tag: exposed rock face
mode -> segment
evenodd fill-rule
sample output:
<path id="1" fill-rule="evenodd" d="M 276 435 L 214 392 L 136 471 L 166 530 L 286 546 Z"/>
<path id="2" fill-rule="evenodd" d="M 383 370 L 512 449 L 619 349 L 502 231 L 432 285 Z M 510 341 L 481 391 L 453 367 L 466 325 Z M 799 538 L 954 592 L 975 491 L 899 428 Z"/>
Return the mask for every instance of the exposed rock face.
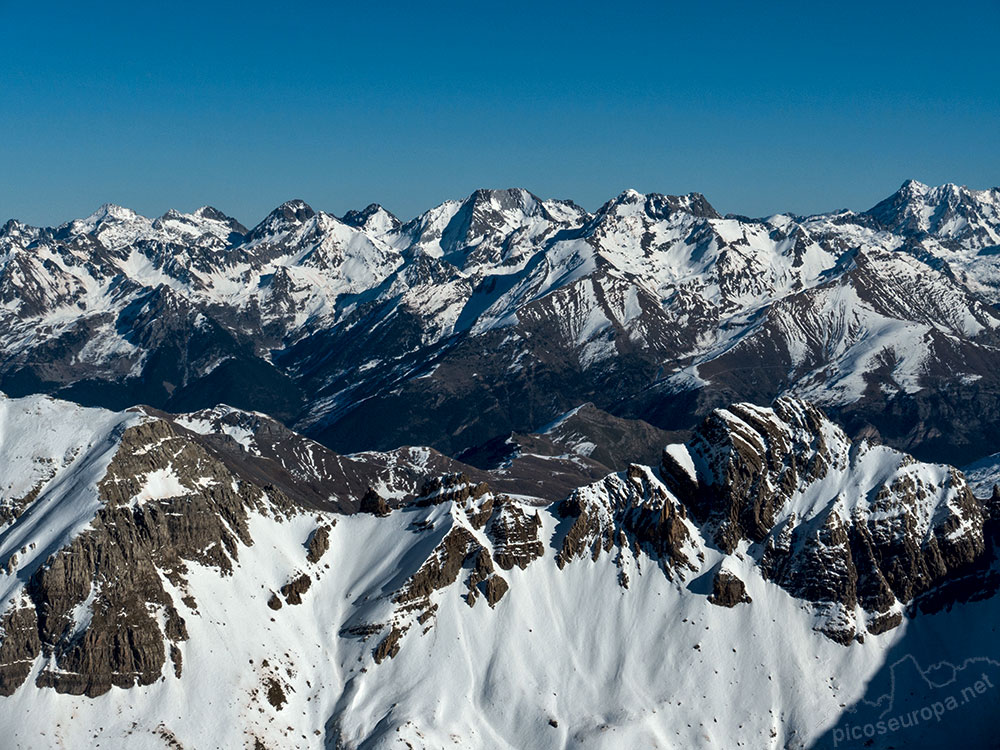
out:
<path id="1" fill-rule="evenodd" d="M 392 658 L 398 654 L 399 650 L 399 642 L 404 632 L 396 628 L 392 628 L 388 634 L 378 645 L 372 654 L 377 665 L 388 658 Z"/>
<path id="2" fill-rule="evenodd" d="M 287 583 L 281 587 L 281 593 L 284 597 L 287 603 L 291 605 L 297 605 L 302 603 L 302 595 L 308 591 L 313 580 L 307 574 L 303 573 L 292 579 Z"/>
<path id="3" fill-rule="evenodd" d="M 13 608 L 8 610 L 0 621 L 3 637 L 0 643 L 0 695 L 10 696 L 27 678 L 37 657 L 41 653 L 42 644 L 39 636 L 38 619 L 33 602 L 22 600 Z"/>
<path id="4" fill-rule="evenodd" d="M 641 553 L 659 563 L 668 577 L 685 577 L 685 571 L 696 570 L 701 553 L 699 536 L 687 518 L 687 512 L 649 468 L 632 465 L 624 475 L 612 475 L 601 482 L 575 491 L 559 508 L 562 515 L 575 518 L 555 559 L 561 568 L 576 558 L 588 557 L 596 561 L 602 554 L 617 550 L 616 561 L 621 569 L 623 585 L 627 586 L 629 566 L 636 564 Z"/>
<path id="5" fill-rule="evenodd" d="M 359 512 L 372 514 L 381 517 L 388 515 L 392 510 L 384 498 L 379 495 L 373 488 L 369 488 L 361 500 L 359 507 Z"/>
<path id="6" fill-rule="evenodd" d="M 148 685 L 160 678 L 168 655 L 174 662 L 174 673 L 181 673 L 180 651 L 171 646 L 188 638 L 184 619 L 173 596 L 164 586 L 161 575 L 183 592 L 187 562 L 195 562 L 228 574 L 237 556 L 238 544 L 253 544 L 246 524 L 250 511 L 280 515 L 293 511 L 281 495 L 238 478 L 200 445 L 180 435 L 166 421 L 152 420 L 127 429 L 99 487 L 101 505 L 89 528 L 51 555 L 31 573 L 20 604 L 4 615 L 0 663 L 0 693 L 9 694 L 24 680 L 33 662 L 40 654 L 46 661 L 37 683 L 64 692 L 97 696 L 116 686 Z"/>
<path id="7" fill-rule="evenodd" d="M 474 562 L 475 568 L 469 575 L 466 584 L 470 591 L 470 603 L 474 603 L 474 586 L 485 576 L 483 558 L 489 559 L 489 553 L 465 525 L 454 524 L 426 559 L 392 598 L 396 607 L 389 634 L 381 641 L 374 653 L 377 663 L 398 653 L 400 638 L 415 624 L 422 625 L 432 619 L 437 608 L 431 601 L 431 594 L 455 583 L 466 564 Z M 460 477 L 452 477 L 433 484 L 428 496 L 421 501 L 425 505 L 441 501 L 441 490 L 454 485 L 462 486 Z M 466 507 L 454 506 L 453 513 L 468 520 L 467 510 L 476 510 L 470 502 Z M 469 494 L 460 488 L 455 495 L 469 500 Z M 483 504 L 492 507 L 493 498 L 488 494 Z M 485 488 L 480 498 L 489 491 Z"/>
<path id="8" fill-rule="evenodd" d="M 823 631 L 842 641 L 854 637 L 853 610 L 857 603 L 869 614 L 865 628 L 876 635 L 901 623 L 902 606 L 973 564 L 985 551 L 983 510 L 959 475 L 952 469 L 930 481 L 914 469 L 915 464 L 903 465 L 901 473 L 877 489 L 870 508 L 855 509 L 846 519 L 844 509 L 835 505 L 825 517 L 818 517 L 810 524 L 796 524 L 793 518 L 788 521 L 788 539 L 768 543 L 762 566 L 796 596 L 829 606 L 830 625 Z M 945 496 L 943 504 L 927 507 L 927 501 Z"/>
<path id="9" fill-rule="evenodd" d="M 507 592 L 509 584 L 496 570 L 524 569 L 544 554 L 545 549 L 540 537 L 542 522 L 538 511 L 527 508 L 503 494 L 494 494 L 489 484 L 472 482 L 465 474 L 452 474 L 428 480 L 420 496 L 411 504 L 417 508 L 448 508 L 442 520 L 447 529 L 436 546 L 398 590 L 390 596 L 395 609 L 389 623 L 353 626 L 347 633 L 367 637 L 373 631 L 390 630 L 373 651 L 377 661 L 393 657 L 399 650 L 404 635 L 416 624 L 426 630 L 432 627 L 439 606 L 432 601 L 435 594 L 462 580 L 467 604 L 473 606 L 482 595 L 492 609 Z M 437 533 L 434 524 L 419 524 L 414 530 Z"/>
<path id="10" fill-rule="evenodd" d="M 454 583 L 467 558 L 480 552 L 480 547 L 472 534 L 467 530 L 459 526 L 450 530 L 419 569 L 412 575 L 407 583 L 395 598 L 398 603 L 411 606 L 415 604 L 429 606 L 429 597 L 432 592 Z"/>
<path id="11" fill-rule="evenodd" d="M 771 410 L 747 404 L 738 404 L 714 411 L 696 431 L 689 445 L 691 457 L 699 468 L 697 491 L 690 491 L 687 476 L 674 474 L 673 486 L 698 519 L 716 524 L 715 541 L 725 550 L 731 553 L 740 539 L 762 542 L 773 528 L 777 515 L 801 487 L 824 478 L 831 467 L 842 468 L 848 441 L 841 431 L 833 433 L 827 427 L 835 429 L 815 407 L 790 399 L 778 399 Z M 827 437 L 834 434 L 836 442 L 828 445 Z"/>
<path id="12" fill-rule="evenodd" d="M 506 580 L 499 576 L 492 576 L 485 582 L 485 597 L 490 607 L 493 608 L 499 602 L 509 589 L 509 585 Z"/>
<path id="13" fill-rule="evenodd" d="M 523 569 L 534 560 L 542 556 L 544 552 L 544 546 L 539 536 L 541 528 L 541 520 L 537 510 L 533 514 L 502 495 L 495 504 L 489 522 L 487 532 L 493 543 L 493 558 L 499 567 L 505 570 L 509 570 L 516 566 Z"/>
<path id="14" fill-rule="evenodd" d="M 770 409 L 742 404 L 714 411 L 697 431 L 686 449 L 666 451 L 661 468 L 664 480 L 703 523 L 723 551 L 732 552 L 743 542 L 761 545 L 760 570 L 797 597 L 816 604 L 822 620 L 821 631 L 844 643 L 865 632 L 880 633 L 901 623 L 903 605 L 974 563 L 984 553 L 984 508 L 972 495 L 963 477 L 951 467 L 923 464 L 890 449 L 852 441 L 816 408 L 795 399 L 781 398 Z M 855 613 L 858 605 L 866 613 L 859 619 Z"/>
<path id="15" fill-rule="evenodd" d="M 708 597 L 708 601 L 719 606 L 731 608 L 740 603 L 749 603 L 753 601 L 746 592 L 744 582 L 732 572 L 722 569 L 717 572 L 713 580 L 713 593 Z"/>
<path id="16" fill-rule="evenodd" d="M 314 564 L 318 562 L 329 549 L 330 545 L 329 537 L 330 535 L 330 526 L 326 525 L 320 525 L 313 533 L 310 537 L 307 546 L 307 561 Z"/>
<path id="17" fill-rule="evenodd" d="M 415 503 L 422 505 L 442 504 L 448 502 L 463 504 L 470 500 L 477 500 L 491 491 L 488 484 L 484 482 L 476 482 L 463 472 L 454 474 L 430 478 L 424 485 Z"/>
<path id="18" fill-rule="evenodd" d="M 472 571 L 468 577 L 466 584 L 468 589 L 466 596 L 466 602 L 472 607 L 475 603 L 481 589 L 480 585 L 490 579 L 494 571 L 494 564 L 492 559 L 486 549 L 480 549 L 476 555 Z"/>

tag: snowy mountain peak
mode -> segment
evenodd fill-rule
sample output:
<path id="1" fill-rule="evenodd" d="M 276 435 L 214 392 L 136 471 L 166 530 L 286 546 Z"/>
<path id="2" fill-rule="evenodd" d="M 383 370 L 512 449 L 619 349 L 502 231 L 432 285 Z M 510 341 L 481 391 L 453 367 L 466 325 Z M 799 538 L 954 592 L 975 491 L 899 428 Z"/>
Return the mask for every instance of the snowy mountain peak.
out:
<path id="1" fill-rule="evenodd" d="M 865 212 L 887 230 L 911 236 L 929 235 L 954 247 L 954 243 L 960 242 L 975 250 L 1000 244 L 1000 230 L 996 227 L 1000 221 L 1000 192 L 993 190 L 974 190 L 951 183 L 931 187 L 909 179 L 896 193 Z"/>
<path id="2" fill-rule="evenodd" d="M 903 182 L 898 192 L 904 195 L 911 196 L 917 196 L 924 195 L 931 189 L 928 185 L 911 178 Z"/>
<path id="3" fill-rule="evenodd" d="M 477 205 L 488 203 L 494 208 L 500 210 L 510 210 L 519 209 L 529 211 L 540 202 L 534 195 L 525 189 L 521 188 L 491 189 L 482 188 L 477 190 L 466 200 Z"/>
<path id="4" fill-rule="evenodd" d="M 283 203 L 268 214 L 258 226 L 264 226 L 273 225 L 277 223 L 300 224 L 306 221 L 317 214 L 308 203 L 300 199 L 293 199 Z"/>
<path id="5" fill-rule="evenodd" d="M 400 227 L 392 243 L 436 258 L 440 258 L 467 271 L 485 266 L 513 264 L 523 259 L 523 254 L 537 251 L 539 241 L 553 233 L 557 227 L 562 228 L 579 221 L 580 216 L 573 206 L 557 202 L 544 202 L 526 190 L 517 188 L 503 190 L 479 189 L 462 201 L 447 201 Z"/>
<path id="6" fill-rule="evenodd" d="M 194 216 L 201 218 L 219 221 L 234 221 L 234 220 L 213 206 L 206 205 L 195 209 Z"/>
<path id="7" fill-rule="evenodd" d="M 372 203 L 362 210 L 350 210 L 340 219 L 343 223 L 370 233 L 374 236 L 384 236 L 400 227 L 401 223 L 397 217 L 377 203 Z"/>
<path id="8" fill-rule="evenodd" d="M 194 217 L 208 221 L 215 222 L 229 227 L 235 232 L 239 234 L 246 234 L 248 230 L 237 220 L 214 207 L 206 205 L 199 208 L 193 213 Z"/>
<path id="9" fill-rule="evenodd" d="M 192 240 L 205 236 L 214 237 L 227 243 L 240 241 L 247 230 L 236 220 L 211 207 L 205 206 L 190 214 L 171 209 L 152 222 L 152 229 L 159 234 L 159 238 L 167 240 Z"/>
<path id="10" fill-rule="evenodd" d="M 117 204 L 109 203 L 105 203 L 89 216 L 82 220 L 85 224 L 98 224 L 107 221 L 131 221 L 141 217 L 135 211 Z"/>
<path id="11" fill-rule="evenodd" d="M 306 203 L 300 199 L 293 199 L 282 204 L 272 211 L 257 225 L 248 233 L 247 238 L 250 243 L 269 242 L 279 240 L 281 236 L 296 229 L 317 215 L 316 212 Z"/>
<path id="12" fill-rule="evenodd" d="M 468 238 L 477 237 L 491 231 L 509 231 L 545 213 L 542 201 L 524 188 L 509 188 L 507 189 L 478 189 L 463 201 L 456 218 L 460 217 Z"/>
<path id="13" fill-rule="evenodd" d="M 677 196 L 654 193 L 643 194 L 633 189 L 627 189 L 614 199 L 603 206 L 597 214 L 612 214 L 620 216 L 632 215 L 639 211 L 654 220 L 668 219 L 677 213 L 685 213 L 696 217 L 717 219 L 722 218 L 702 194 L 698 193 Z"/>
<path id="14" fill-rule="evenodd" d="M 0 229 L 0 238 L 9 238 L 16 240 L 37 234 L 38 230 L 12 218 L 7 221 Z"/>
<path id="15" fill-rule="evenodd" d="M 312 208 L 311 206 L 301 199 L 292 199 L 282 204 L 268 215 L 271 217 L 279 216 L 287 221 L 301 223 L 314 216 L 316 212 Z"/>
<path id="16" fill-rule="evenodd" d="M 85 236 L 92 237 L 110 250 L 118 250 L 132 243 L 149 232 L 152 226 L 151 220 L 127 208 L 109 203 L 103 205 L 86 218 L 71 221 L 57 228 L 57 236 L 70 239 Z"/>
<path id="17" fill-rule="evenodd" d="M 77 219 L 62 225 L 61 229 L 67 229 L 69 235 L 98 234 L 102 228 L 117 225 L 148 225 L 151 221 L 128 208 L 115 204 L 107 203 L 102 205 L 90 215 L 82 219 Z"/>

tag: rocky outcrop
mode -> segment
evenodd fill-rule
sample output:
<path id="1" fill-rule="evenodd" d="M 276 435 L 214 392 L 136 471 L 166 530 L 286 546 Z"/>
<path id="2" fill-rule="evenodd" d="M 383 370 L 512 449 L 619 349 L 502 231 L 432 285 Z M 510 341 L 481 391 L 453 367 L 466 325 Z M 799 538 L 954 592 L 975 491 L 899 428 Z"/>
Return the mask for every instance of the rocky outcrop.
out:
<path id="1" fill-rule="evenodd" d="M 330 545 L 329 539 L 331 527 L 327 525 L 320 525 L 312 534 L 309 539 L 307 546 L 307 561 L 314 564 L 318 562 L 329 549 Z"/>
<path id="2" fill-rule="evenodd" d="M 175 675 L 183 669 L 177 644 L 188 638 L 184 618 L 173 594 L 164 587 L 163 578 L 182 593 L 189 561 L 217 569 L 223 576 L 231 571 L 241 545 L 253 544 L 247 524 L 250 511 L 280 516 L 291 510 L 281 495 L 238 478 L 199 444 L 179 434 L 164 420 L 149 420 L 127 429 L 98 489 L 101 504 L 89 527 L 38 565 L 29 576 L 20 604 L 3 615 L 3 638 L 0 642 L 0 691 L 8 695 L 23 681 L 37 656 L 45 660 L 37 685 L 63 692 L 96 696 L 116 687 L 151 684 L 161 677 L 167 659 L 171 658 Z M 187 597 L 185 606 L 194 607 L 194 600 Z"/>
<path id="3" fill-rule="evenodd" d="M 499 576 L 495 575 L 489 578 L 485 584 L 485 598 L 491 608 L 495 607 L 496 605 L 508 591 L 509 585 L 505 579 Z"/>
<path id="4" fill-rule="evenodd" d="M 540 516 L 537 510 L 533 513 L 503 496 L 495 503 L 487 528 L 487 533 L 493 543 L 493 558 L 499 567 L 507 571 L 515 567 L 525 569 L 532 561 L 544 555 L 544 547 L 539 535 L 542 525 Z"/>
<path id="5" fill-rule="evenodd" d="M 919 463 L 905 454 L 863 442 L 855 444 L 816 408 L 796 399 L 781 398 L 770 409 L 741 403 L 712 413 L 686 446 L 665 451 L 660 470 L 665 481 L 726 553 L 745 543 L 760 545 L 760 570 L 795 596 L 814 604 L 821 615 L 819 629 L 831 638 L 845 643 L 866 633 L 880 633 L 901 623 L 904 605 L 971 566 L 984 553 L 984 507 L 972 495 L 963 477 L 951 467 Z"/>
<path id="6" fill-rule="evenodd" d="M 491 492 L 489 484 L 485 482 L 475 482 L 464 472 L 429 478 L 424 484 L 418 497 L 413 503 L 419 506 L 436 505 L 448 502 L 459 504 L 465 504 L 471 501 L 476 501 Z"/>
<path id="7" fill-rule="evenodd" d="M 312 580 L 308 574 L 303 573 L 294 577 L 281 587 L 280 592 L 288 604 L 293 605 L 297 605 L 302 603 L 302 595 L 308 591 L 311 585 Z"/>
<path id="8" fill-rule="evenodd" d="M 546 552 L 540 536 L 542 522 L 538 511 L 527 507 L 503 494 L 495 494 L 485 482 L 472 482 L 466 474 L 456 473 L 427 480 L 419 496 L 411 504 L 413 508 L 434 509 L 447 505 L 448 512 L 440 523 L 447 523 L 447 530 L 430 553 L 392 596 L 394 611 L 390 622 L 370 625 L 355 625 L 347 630 L 348 634 L 365 636 L 388 629 L 388 633 L 373 651 L 378 661 L 393 657 L 401 646 L 403 637 L 415 624 L 425 631 L 433 626 L 438 606 L 433 600 L 434 594 L 459 583 L 464 587 L 464 599 L 471 607 L 483 596 L 492 609 L 509 589 L 510 584 L 496 570 L 525 569 Z M 414 522 L 410 528 L 419 533 L 435 533 L 435 525 L 425 519 Z"/>
<path id="9" fill-rule="evenodd" d="M 649 468 L 633 465 L 623 474 L 611 475 L 601 482 L 576 490 L 559 508 L 560 515 L 573 520 L 556 556 L 556 561 L 560 568 L 577 558 L 597 559 L 604 553 L 610 554 L 617 549 L 616 561 L 622 569 L 622 585 L 627 587 L 628 574 L 624 567 L 626 559 L 636 560 L 640 554 L 658 563 L 668 577 L 684 578 L 686 571 L 696 570 L 701 553 L 697 537 L 687 519 L 687 513 Z"/>
<path id="10" fill-rule="evenodd" d="M 385 659 L 395 657 L 399 651 L 399 643 L 404 631 L 393 627 L 382 641 L 378 645 L 372 654 L 376 664 L 382 663 Z"/>
<path id="11" fill-rule="evenodd" d="M 429 597 L 432 592 L 443 588 L 455 582 L 465 562 L 470 556 L 479 554 L 481 548 L 473 535 L 467 530 L 459 526 L 451 529 L 395 597 L 396 602 L 406 605 L 422 604 L 429 605 Z"/>
<path id="12" fill-rule="evenodd" d="M 741 538 L 761 543 L 772 530 L 778 515 L 800 488 L 824 478 L 831 468 L 844 468 L 848 444 L 846 436 L 831 424 L 819 410 L 805 402 L 784 398 L 776 401 L 772 410 L 748 404 L 738 404 L 712 412 L 695 432 L 687 447 L 694 463 L 699 467 L 697 488 L 693 487 L 689 476 L 665 462 L 663 467 L 666 481 L 699 521 L 714 524 L 714 540 L 726 552 L 732 552 Z"/>
<path id="13" fill-rule="evenodd" d="M 37 613 L 30 599 L 20 601 L 5 612 L 0 622 L 0 631 L 2 635 L 0 642 L 0 695 L 9 696 L 26 680 L 42 648 L 39 632 Z"/>
<path id="14" fill-rule="evenodd" d="M 27 493 L 23 497 L 12 498 L 4 502 L 0 502 L 0 527 L 4 526 L 15 521 L 28 506 L 36 499 L 46 480 L 41 480 Z"/>
<path id="15" fill-rule="evenodd" d="M 895 627 L 901 622 L 903 605 L 955 576 L 973 564 L 984 554 L 983 511 L 959 474 L 953 470 L 945 472 L 936 486 L 903 468 L 904 473 L 878 488 L 871 507 L 849 511 L 835 504 L 828 513 L 805 524 L 790 518 L 783 530 L 768 540 L 761 568 L 796 596 L 823 606 L 828 621 L 822 630 L 836 640 L 849 641 L 861 630 L 876 634 Z M 868 614 L 865 623 L 855 623 L 854 610 L 859 605 Z M 939 506 L 926 507 L 927 500 L 943 496 L 949 499 Z"/>
<path id="16" fill-rule="evenodd" d="M 415 624 L 423 625 L 433 617 L 438 605 L 431 603 L 431 594 L 456 582 L 467 561 L 478 558 L 485 552 L 468 530 L 461 527 L 454 527 L 445 536 L 418 569 L 392 598 L 396 608 L 387 634 L 374 650 L 373 655 L 377 664 L 387 658 L 392 658 L 398 653 L 402 636 Z"/>
<path id="17" fill-rule="evenodd" d="M 388 515 L 392 510 L 384 498 L 373 488 L 369 488 L 359 503 L 359 512 L 372 514 L 381 517 Z"/>
<path id="18" fill-rule="evenodd" d="M 751 603 L 752 599 L 746 592 L 745 584 L 740 578 L 730 571 L 721 568 L 716 574 L 713 580 L 713 592 L 708 598 L 708 602 L 722 607 L 731 608 L 741 603 Z"/>

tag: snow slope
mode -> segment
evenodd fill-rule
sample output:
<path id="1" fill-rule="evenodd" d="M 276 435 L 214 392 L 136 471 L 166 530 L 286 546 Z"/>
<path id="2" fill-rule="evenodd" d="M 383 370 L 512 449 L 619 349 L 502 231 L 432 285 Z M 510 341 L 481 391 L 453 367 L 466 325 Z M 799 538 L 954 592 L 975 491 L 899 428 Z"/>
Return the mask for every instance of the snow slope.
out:
<path id="1" fill-rule="evenodd" d="M 878 540 L 879 519 L 917 529 L 920 550 L 934 528 L 980 533 L 948 524 L 965 480 L 942 467 L 924 465 L 886 448 L 855 447 L 808 405 L 788 399 L 769 409 L 740 404 L 721 411 L 690 443 L 667 451 L 689 484 L 682 487 L 669 468 L 631 467 L 577 491 L 563 503 L 531 507 L 459 476 L 444 477 L 411 503 L 390 512 L 343 515 L 297 507 L 215 459 L 196 442 L 233 411 L 181 418 L 200 433 L 181 431 L 156 417 L 85 410 L 43 399 L 5 400 L 3 424 L 35 424 L 41 435 L 56 424 L 77 424 L 62 446 L 89 446 L 88 461 L 64 464 L 22 515 L 0 531 L 3 544 L 44 506 L 72 536 L 86 535 L 79 497 L 86 495 L 95 533 L 112 518 L 120 530 L 99 538 L 106 555 L 119 548 L 116 535 L 152 522 L 162 507 L 168 530 L 189 526 L 185 506 L 220 519 L 222 556 L 170 541 L 184 566 L 152 554 L 168 603 L 150 607 L 163 616 L 161 640 L 140 648 L 163 649 L 161 672 L 129 688 L 110 686 L 85 697 L 35 685 L 60 664 L 54 656 L 37 656 L 25 681 L 1 700 L 0 726 L 9 747 L 222 748 L 440 748 L 833 747 L 834 731 L 871 719 L 872 705 L 898 709 L 903 700 L 897 682 L 882 696 L 886 675 L 903 675 L 907 664 L 952 666 L 965 684 L 969 664 L 996 678 L 995 597 L 901 619 L 895 628 L 865 632 L 846 645 L 829 636 L 825 606 L 796 591 L 794 582 L 767 572 L 767 542 L 742 536 L 730 551 L 719 543 L 714 511 L 684 498 L 692 483 L 705 492 L 731 469 L 752 465 L 757 490 L 741 495 L 739 483 L 728 484 L 732 501 L 761 501 L 782 491 L 769 532 L 780 537 L 793 514 L 813 539 L 809 521 L 830 509 L 874 533 L 875 544 L 888 555 L 893 541 Z M 72 604 L 71 642 L 98 628 L 100 595 L 91 591 Z M 721 571 L 744 582 L 746 598 L 730 607 L 711 602 Z M 963 717 L 958 733 L 973 745 L 991 734 L 990 712 Z M 2 575 L 5 602 L 25 596 L 23 566 Z M 909 745 L 936 728 L 880 735 L 875 747 Z M 925 479 L 916 507 L 908 505 L 910 475 Z M 809 569 L 808 543 L 789 557 L 794 567 Z M 51 546 L 34 558 L 47 569 L 62 559 Z M 33 463 L 21 449 L 11 462 L 30 478 Z M 183 634 L 168 637 L 171 606 L 183 620 Z M 66 477 L 78 478 L 78 494 L 53 494 Z M 218 491 L 231 481 L 238 503 L 225 505 Z M 12 649 L 10 629 L 0 644 L 0 658 Z M 860 632 L 866 620 L 860 599 L 856 615 Z M 109 634 L 132 626 L 112 619 Z M 125 469 L 142 466 L 134 484 Z M 146 494 L 135 504 L 133 486 Z"/>

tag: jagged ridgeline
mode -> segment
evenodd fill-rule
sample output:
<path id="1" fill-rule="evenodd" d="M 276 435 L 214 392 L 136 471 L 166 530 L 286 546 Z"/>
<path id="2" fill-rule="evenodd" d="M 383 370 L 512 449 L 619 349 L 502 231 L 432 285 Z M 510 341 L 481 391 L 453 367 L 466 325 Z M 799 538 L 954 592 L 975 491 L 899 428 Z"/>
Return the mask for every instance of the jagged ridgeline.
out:
<path id="1" fill-rule="evenodd" d="M 768 408 L 741 403 L 714 410 L 683 441 L 666 444 L 651 463 L 627 463 L 619 453 L 654 428 L 581 407 L 533 433 L 479 451 L 468 464 L 420 447 L 342 456 L 260 414 L 227 407 L 177 415 L 145 407 L 115 413 L 37 396 L 0 400 L 0 461 L 5 468 L 0 505 L 0 725 L 11 746 L 218 747 L 521 747 L 698 745 L 806 747 L 820 742 L 849 706 L 863 706 L 893 648 L 923 655 L 923 644 L 962 631 L 960 649 L 969 659 L 991 654 L 997 612 L 994 550 L 998 500 L 974 495 L 961 471 L 849 436 L 811 403 L 785 396 Z M 993 735 L 989 711 L 960 728 L 971 744 Z M 608 435 L 603 455 L 593 446 Z"/>
<path id="2" fill-rule="evenodd" d="M 55 228 L 33 228 L 11 220 L 0 231 L 0 389 L 13 396 L 43 393 L 117 410 L 141 403 L 179 413 L 225 404 L 266 413 L 336 451 L 392 450 L 402 445 L 427 445 L 452 456 L 531 432 L 585 401 L 620 417 L 643 419 L 661 429 L 691 429 L 715 408 L 739 401 L 765 404 L 786 393 L 816 402 L 856 437 L 872 437 L 923 459 L 963 465 L 995 451 L 1000 441 L 1000 314 L 1000 191 L 909 183 L 869 211 L 757 219 L 719 215 L 704 197 L 622 193 L 592 214 L 569 201 L 543 200 L 524 190 L 478 191 L 463 201 L 448 201 L 403 224 L 378 205 L 337 218 L 298 201 L 287 202 L 250 230 L 211 207 L 148 219 L 115 205 Z"/>

